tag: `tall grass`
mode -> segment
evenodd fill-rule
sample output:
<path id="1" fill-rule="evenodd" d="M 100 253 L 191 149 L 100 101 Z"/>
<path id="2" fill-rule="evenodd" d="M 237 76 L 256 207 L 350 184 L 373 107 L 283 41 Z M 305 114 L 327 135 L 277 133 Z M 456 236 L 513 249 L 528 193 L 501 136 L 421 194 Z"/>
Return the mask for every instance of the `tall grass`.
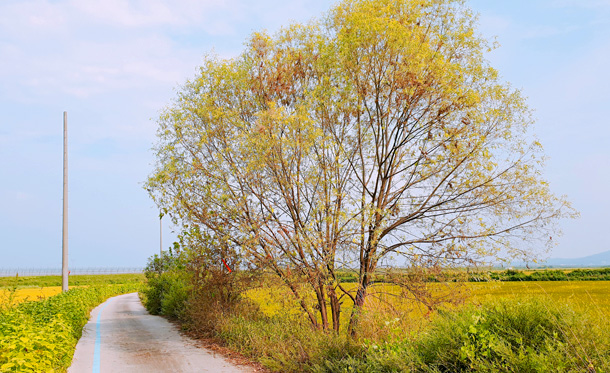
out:
<path id="1" fill-rule="evenodd" d="M 286 314 L 269 317 L 260 312 L 247 301 L 243 305 L 219 320 L 217 324 L 217 335 L 229 347 L 256 360 L 272 371 L 281 372 L 301 372 L 310 370 L 314 366 L 320 365 L 327 361 L 339 360 L 347 355 L 354 356 L 361 356 L 364 351 L 361 345 L 356 343 L 344 333 L 339 334 L 332 331 L 324 332 L 313 329 L 309 321 L 301 318 Z"/>
<path id="2" fill-rule="evenodd" d="M 367 350 L 362 357 L 349 356 L 312 367 L 312 371 L 323 372 L 517 372 L 610 372 L 610 330 L 607 323 L 587 314 L 577 313 L 568 307 L 548 300 L 526 299 L 521 301 L 507 300 L 498 300 L 477 307 L 472 305 L 458 310 L 444 312 L 434 319 L 426 330 L 413 338 L 407 338 L 401 342 L 369 344 Z"/>

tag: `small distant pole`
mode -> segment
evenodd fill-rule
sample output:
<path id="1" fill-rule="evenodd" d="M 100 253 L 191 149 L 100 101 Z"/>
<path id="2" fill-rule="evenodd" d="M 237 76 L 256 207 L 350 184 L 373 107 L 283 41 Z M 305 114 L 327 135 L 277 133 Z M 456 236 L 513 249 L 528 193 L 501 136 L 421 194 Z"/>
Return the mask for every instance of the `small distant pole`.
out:
<path id="1" fill-rule="evenodd" d="M 162 221 L 163 213 L 161 213 L 159 214 L 160 222 L 160 258 L 162 258 L 163 247 L 162 232 Z"/>
<path id="2" fill-rule="evenodd" d="M 67 143 L 67 113 L 65 110 L 63 113 L 63 141 L 63 196 L 63 212 L 62 235 L 62 291 L 64 292 L 68 291 L 68 277 L 69 273 L 68 266 L 68 166 Z"/>

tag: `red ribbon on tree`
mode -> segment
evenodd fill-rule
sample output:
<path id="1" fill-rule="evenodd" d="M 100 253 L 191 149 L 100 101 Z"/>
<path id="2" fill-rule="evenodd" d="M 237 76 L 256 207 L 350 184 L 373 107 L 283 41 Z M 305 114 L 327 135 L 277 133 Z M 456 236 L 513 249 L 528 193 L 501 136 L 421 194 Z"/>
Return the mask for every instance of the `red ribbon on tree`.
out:
<path id="1" fill-rule="evenodd" d="M 222 261 L 224 265 L 229 272 L 230 274 L 232 271 L 231 269 L 223 258 L 221 258 Z"/>

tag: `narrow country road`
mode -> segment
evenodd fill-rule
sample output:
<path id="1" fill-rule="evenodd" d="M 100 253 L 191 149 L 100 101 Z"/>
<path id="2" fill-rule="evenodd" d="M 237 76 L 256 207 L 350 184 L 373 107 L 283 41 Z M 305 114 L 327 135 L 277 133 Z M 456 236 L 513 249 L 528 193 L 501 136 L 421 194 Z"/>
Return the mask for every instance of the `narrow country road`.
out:
<path id="1" fill-rule="evenodd" d="M 193 342 L 178 332 L 177 328 L 162 317 L 150 315 L 141 304 L 137 292 L 111 298 L 93 310 L 89 321 L 83 331 L 83 335 L 77 345 L 72 364 L 68 371 L 69 373 L 100 372 L 114 373 L 129 372 L 145 373 L 162 372 L 252 372 L 253 370 L 246 367 L 238 367 L 205 349 L 196 347 Z"/>

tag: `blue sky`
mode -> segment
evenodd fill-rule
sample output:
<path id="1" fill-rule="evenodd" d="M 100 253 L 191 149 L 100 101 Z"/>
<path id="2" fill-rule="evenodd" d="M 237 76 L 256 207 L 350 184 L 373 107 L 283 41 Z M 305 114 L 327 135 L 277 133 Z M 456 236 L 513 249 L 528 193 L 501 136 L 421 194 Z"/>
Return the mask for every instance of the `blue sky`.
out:
<path id="1" fill-rule="evenodd" d="M 156 118 L 160 110 L 172 100 L 178 86 L 194 75 L 203 55 L 212 50 L 223 57 L 237 56 L 250 32 L 265 29 L 272 32 L 292 21 L 302 22 L 321 14 L 332 5 L 333 1 L 157 0 L 108 0 L 101 2 L 78 0 L 3 0 L 0 4 L 0 204 L 0 267 L 57 267 L 61 265 L 62 112 L 68 110 L 70 165 L 70 265 L 74 267 L 105 266 L 140 266 L 159 249 L 158 212 L 141 186 L 155 162 L 150 148 L 155 141 Z M 610 0 L 558 0 L 502 1 L 474 0 L 467 2 L 480 16 L 480 31 L 487 36 L 496 36 L 501 47 L 488 55 L 489 60 L 513 86 L 523 91 L 538 120 L 534 131 L 549 157 L 544 174 L 556 194 L 566 194 L 581 213 L 581 219 L 562 222 L 564 234 L 552 257 L 576 257 L 610 250 L 604 239 L 610 208 L 610 129 L 610 76 L 607 67 L 610 56 Z M 175 237 L 167 220 L 164 224 L 164 247 L 168 247 Z"/>

